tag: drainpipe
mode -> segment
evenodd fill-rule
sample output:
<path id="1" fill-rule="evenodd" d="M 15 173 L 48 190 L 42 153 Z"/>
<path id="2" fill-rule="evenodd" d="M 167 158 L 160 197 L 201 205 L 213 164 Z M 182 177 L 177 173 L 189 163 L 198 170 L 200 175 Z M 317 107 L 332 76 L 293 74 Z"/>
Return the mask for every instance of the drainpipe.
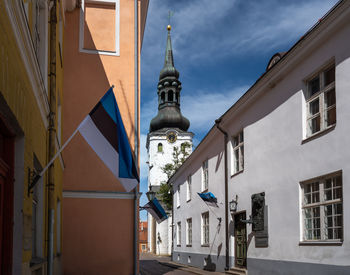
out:
<path id="1" fill-rule="evenodd" d="M 228 208 L 228 171 L 227 154 L 227 150 L 228 136 L 227 132 L 222 129 L 220 125 L 219 125 L 222 119 L 223 118 L 218 118 L 220 119 L 215 120 L 215 124 L 218 130 L 223 133 L 224 137 L 224 147 L 225 177 L 225 241 L 226 259 L 226 263 L 225 270 L 229 270 L 230 267 L 229 262 L 229 245 L 228 224 L 228 217 L 229 213 Z"/>
<path id="2" fill-rule="evenodd" d="M 171 236 L 172 234 L 171 247 L 171 259 L 173 262 L 173 258 L 174 242 L 174 225 L 175 227 L 174 220 L 174 202 L 173 197 L 174 199 L 174 194 L 173 189 L 174 191 L 173 187 L 171 190 L 172 194 L 172 219 L 171 224 L 172 232 Z"/>
<path id="3" fill-rule="evenodd" d="M 53 4 L 50 11 L 50 54 L 49 59 L 50 57 L 50 88 L 49 103 L 50 107 L 49 122 L 49 146 L 48 159 L 50 160 L 54 157 L 55 153 L 55 140 L 56 132 L 55 125 L 56 103 L 56 42 L 57 8 L 57 4 L 55 0 L 51 3 Z M 54 223 L 54 212 L 55 202 L 54 191 L 55 187 L 54 176 L 54 164 L 52 163 L 48 169 L 48 229 L 47 260 L 48 264 L 47 269 L 47 275 L 53 275 L 53 245 Z"/>
<path id="4" fill-rule="evenodd" d="M 134 23 L 135 47 L 134 45 L 135 51 L 134 57 L 135 59 L 135 66 L 134 64 L 135 70 L 134 75 L 135 81 L 135 88 L 134 97 L 135 107 L 134 105 L 135 113 L 135 139 L 134 144 L 135 160 L 138 165 L 138 129 L 139 105 L 138 96 L 139 98 L 138 87 L 139 83 L 138 82 L 139 69 L 138 62 L 138 0 L 134 0 Z M 134 198 L 134 247 L 133 251 L 134 257 L 134 274 L 137 275 L 138 273 L 138 216 L 139 212 L 138 205 L 138 185 L 134 190 L 135 195 Z"/>

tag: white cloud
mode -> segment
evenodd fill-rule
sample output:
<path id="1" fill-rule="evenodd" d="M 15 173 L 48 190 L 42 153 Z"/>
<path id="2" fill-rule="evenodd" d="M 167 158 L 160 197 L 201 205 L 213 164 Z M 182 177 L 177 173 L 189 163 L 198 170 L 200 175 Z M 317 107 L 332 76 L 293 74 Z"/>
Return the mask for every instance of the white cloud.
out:
<path id="1" fill-rule="evenodd" d="M 336 0 L 288 1 L 279 2 L 273 1 L 252 1 L 224 0 L 217 1 L 207 0 L 178 2 L 177 6 L 168 1 L 152 0 L 150 4 L 149 14 L 146 29 L 143 54 L 144 75 L 152 74 L 156 63 L 157 68 L 161 69 L 166 39 L 166 32 L 165 28 L 167 21 L 166 15 L 168 10 L 174 8 L 175 12 L 171 20 L 173 25 L 172 38 L 175 61 L 189 66 L 193 61 L 209 64 L 227 56 L 255 55 L 273 50 L 280 51 L 288 50 L 285 46 L 295 42 L 325 14 L 337 1 Z"/>
<path id="2" fill-rule="evenodd" d="M 248 86 L 242 86 L 230 90 L 212 91 L 211 92 L 200 90 L 193 91 L 192 95 L 185 95 L 181 97 L 181 113 L 190 120 L 191 125 L 189 130 L 201 135 L 207 132 L 214 123 L 215 119 L 221 116 L 230 106 L 234 104 L 237 100 L 248 88 Z M 142 119 L 143 123 L 141 127 L 143 135 L 141 135 L 141 146 L 144 146 L 142 141 L 146 139 L 146 134 L 148 131 L 149 123 L 153 117 L 157 114 L 157 98 L 152 98 L 151 100 L 144 103 L 141 109 Z"/>
<path id="3" fill-rule="evenodd" d="M 148 172 L 148 166 L 146 162 L 147 160 L 148 162 L 148 156 L 146 148 L 146 143 L 147 135 L 143 134 L 141 134 L 140 137 L 140 153 L 141 151 L 140 158 L 140 180 L 147 180 Z M 147 185 L 147 182 L 146 183 Z"/>
<path id="4" fill-rule="evenodd" d="M 182 103 L 181 110 L 184 115 L 190 120 L 191 125 L 189 130 L 195 133 L 204 134 L 214 125 L 215 119 L 219 118 L 227 109 L 235 103 L 238 99 L 248 88 L 248 86 L 243 86 L 228 90 L 213 92 L 201 91 L 197 91 L 192 95 L 186 95 L 182 97 Z"/>

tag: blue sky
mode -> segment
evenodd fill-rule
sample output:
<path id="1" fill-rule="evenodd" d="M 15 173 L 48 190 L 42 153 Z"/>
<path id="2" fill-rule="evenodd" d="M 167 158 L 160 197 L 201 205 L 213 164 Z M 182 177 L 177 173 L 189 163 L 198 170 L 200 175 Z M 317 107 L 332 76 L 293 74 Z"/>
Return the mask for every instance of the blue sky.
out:
<path id="1" fill-rule="evenodd" d="M 240 0 L 150 0 L 141 56 L 141 169 L 141 188 L 142 196 L 139 204 L 144 205 L 147 201 L 145 194 L 147 190 L 147 155 L 145 144 L 150 121 L 157 113 L 157 86 L 159 73 L 163 66 L 165 51 L 169 10 L 174 12 L 171 22 L 172 28 L 171 34 L 175 66 L 180 73 L 180 79 L 182 83 L 181 100 L 181 111 L 190 121 L 191 125 L 189 131 L 194 133 L 194 147 L 198 144 L 212 126 L 216 118 L 220 117 L 264 72 L 268 62 L 274 53 L 286 51 L 332 7 L 338 1 L 334 0 L 267 0 L 263 1 L 253 0 L 248 1 Z M 146 220 L 146 212 L 142 211 L 140 215 L 142 220 Z"/>

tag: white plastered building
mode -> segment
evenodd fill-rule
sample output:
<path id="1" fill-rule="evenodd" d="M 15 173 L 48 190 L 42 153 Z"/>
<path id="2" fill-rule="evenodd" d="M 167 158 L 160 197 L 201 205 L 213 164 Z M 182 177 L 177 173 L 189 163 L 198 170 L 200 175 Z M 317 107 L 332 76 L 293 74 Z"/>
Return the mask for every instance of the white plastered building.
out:
<path id="1" fill-rule="evenodd" d="M 174 222 L 175 226 L 173 260 L 181 263 L 219 271 L 230 269 L 233 274 L 331 274 L 350 274 L 350 166 L 349 136 L 350 132 L 350 1 L 340 1 L 287 52 L 274 55 L 268 64 L 266 71 L 233 106 L 224 113 L 186 161 L 169 181 L 173 184 L 174 198 Z M 195 192 L 211 191 L 217 198 L 219 207 L 208 209 Z M 188 184 L 190 176 L 192 198 L 188 200 Z M 220 227 L 218 217 L 222 219 Z"/>

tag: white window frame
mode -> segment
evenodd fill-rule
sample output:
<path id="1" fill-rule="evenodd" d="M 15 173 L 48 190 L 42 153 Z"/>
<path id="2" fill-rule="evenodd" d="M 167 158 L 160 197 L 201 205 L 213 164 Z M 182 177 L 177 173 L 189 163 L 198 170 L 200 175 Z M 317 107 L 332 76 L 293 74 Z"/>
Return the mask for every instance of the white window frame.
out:
<path id="1" fill-rule="evenodd" d="M 234 175 L 244 170 L 244 134 L 243 129 L 236 134 L 237 135 L 232 136 L 231 145 L 231 151 L 232 149 L 231 156 L 231 175 Z"/>
<path id="2" fill-rule="evenodd" d="M 181 246 L 181 222 L 178 222 L 177 225 L 177 246 Z"/>
<path id="3" fill-rule="evenodd" d="M 177 190 L 177 208 L 181 207 L 180 206 L 180 185 L 178 185 Z"/>
<path id="4" fill-rule="evenodd" d="M 311 77 L 306 80 L 306 90 L 305 94 L 306 108 L 306 138 L 313 136 L 332 127 L 336 124 L 336 103 L 335 72 L 336 68 L 333 62 L 332 64 L 324 67 Z M 335 102 L 333 105 L 326 107 L 326 99 L 325 94 L 332 91 L 334 89 L 335 97 Z M 334 81 L 325 86 L 325 72 L 330 71 L 328 70 L 334 68 Z M 319 91 L 311 96 L 310 94 L 311 82 L 317 78 L 319 78 Z M 334 109 L 335 113 L 335 121 L 333 124 L 327 125 L 327 111 L 331 110 Z M 320 129 L 312 134 L 312 120 L 319 118 L 320 122 Z M 312 114 L 310 110 L 311 103 L 318 101 L 318 112 Z"/>
<path id="5" fill-rule="evenodd" d="M 79 41 L 79 51 L 84 53 L 104 55 L 119 56 L 120 56 L 120 1 L 118 0 L 81 0 L 80 17 Z M 84 34 L 85 18 L 84 14 L 85 10 L 85 3 L 104 4 L 115 4 L 115 51 L 108 51 L 88 49 L 84 49 Z"/>
<path id="6" fill-rule="evenodd" d="M 192 177 L 190 174 L 187 178 L 187 201 L 188 203 L 191 199 L 192 195 Z"/>
<path id="7" fill-rule="evenodd" d="M 204 246 L 209 246 L 209 211 L 208 211 L 201 214 L 201 245 Z"/>
<path id="8" fill-rule="evenodd" d="M 188 246 L 192 246 L 192 218 L 188 218 L 186 221 L 186 245 Z"/>
<path id="9" fill-rule="evenodd" d="M 43 188 L 44 184 L 41 177 L 33 189 L 32 202 L 32 254 L 32 258 L 43 258 L 44 254 L 42 246 L 43 239 L 44 221 L 44 192 Z"/>
<path id="10" fill-rule="evenodd" d="M 202 167 L 202 192 L 208 190 L 209 186 L 209 179 L 208 164 L 208 160 L 207 158 L 204 162 L 203 160 Z"/>
<path id="11" fill-rule="evenodd" d="M 339 243 L 343 241 L 344 231 L 344 223 L 343 218 L 344 214 L 343 203 L 343 194 L 342 171 L 333 173 L 305 181 L 300 183 L 301 189 L 301 243 L 315 243 L 319 244 L 326 243 L 335 242 Z M 340 238 L 333 238 L 338 228 L 340 231 Z M 329 234 L 328 230 L 332 230 L 331 238 L 327 235 Z M 331 215 L 326 215 L 330 208 L 331 210 Z M 336 225 L 336 220 L 341 223 L 340 225 Z M 335 212 L 340 210 L 341 208 L 341 214 Z M 331 198 L 327 200 L 327 196 L 331 196 Z M 327 226 L 329 222 L 332 226 Z M 330 189 L 327 185 L 331 184 Z M 334 185 L 338 182 L 338 186 Z"/>

